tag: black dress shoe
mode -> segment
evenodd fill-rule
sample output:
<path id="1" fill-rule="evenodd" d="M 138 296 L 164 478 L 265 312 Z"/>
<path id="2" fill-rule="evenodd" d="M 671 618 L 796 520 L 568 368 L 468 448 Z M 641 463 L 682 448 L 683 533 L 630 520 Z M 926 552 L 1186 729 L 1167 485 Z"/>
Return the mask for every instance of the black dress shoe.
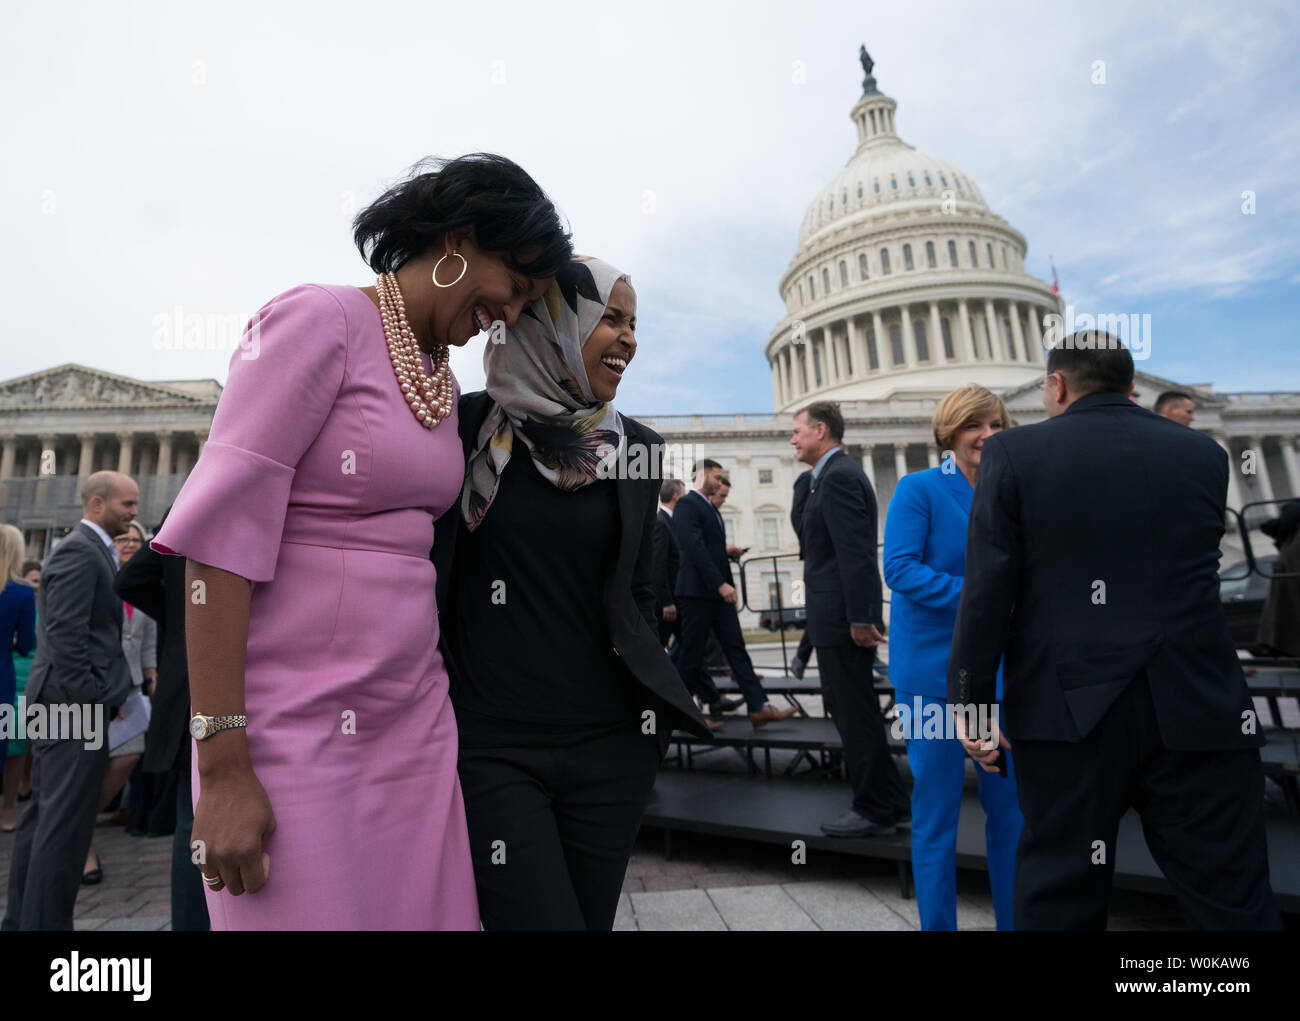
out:
<path id="1" fill-rule="evenodd" d="M 82 885 L 96 885 L 102 882 L 104 875 L 101 863 L 97 854 L 96 856 L 96 867 L 83 873 L 81 880 Z"/>
<path id="2" fill-rule="evenodd" d="M 793 677 L 797 679 L 803 679 L 807 664 L 803 660 L 796 656 L 790 661 L 790 672 Z"/>
<path id="3" fill-rule="evenodd" d="M 884 824 L 873 821 L 854 810 L 850 809 L 835 821 L 821 824 L 821 830 L 827 835 L 835 837 L 865 837 L 891 835 L 898 829 L 894 823 Z"/>
<path id="4" fill-rule="evenodd" d="M 712 714 L 716 715 L 733 710 L 744 704 L 743 698 L 735 697 L 722 697 L 718 701 L 713 703 L 708 706 L 708 711 Z"/>

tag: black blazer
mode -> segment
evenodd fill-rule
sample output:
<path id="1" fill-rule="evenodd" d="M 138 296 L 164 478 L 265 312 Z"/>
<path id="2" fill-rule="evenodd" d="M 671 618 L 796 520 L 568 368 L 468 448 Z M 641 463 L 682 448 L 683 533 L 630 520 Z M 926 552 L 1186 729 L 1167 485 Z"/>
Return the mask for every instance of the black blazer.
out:
<path id="1" fill-rule="evenodd" d="M 680 557 L 676 539 L 672 527 L 672 515 L 660 507 L 656 517 L 653 547 L 653 571 L 656 615 L 661 617 L 663 607 L 675 604 L 674 589 L 679 566 Z"/>
<path id="2" fill-rule="evenodd" d="M 718 513 L 711 503 L 696 490 L 690 489 L 677 501 L 672 518 L 673 531 L 678 543 L 680 561 L 675 590 L 676 596 L 721 599 L 717 589 L 724 583 L 734 585 L 731 563 L 726 553 L 726 537 Z"/>
<path id="3" fill-rule="evenodd" d="M 883 631 L 882 584 L 876 560 L 877 510 L 874 492 L 860 464 L 839 449 L 828 458 L 808 496 L 801 522 L 807 614 L 807 633 L 814 646 L 852 644 L 850 624 L 873 624 Z"/>
<path id="4" fill-rule="evenodd" d="M 661 467 L 658 463 L 648 479 L 619 478 L 615 480 L 621 523 L 618 556 L 609 566 L 605 589 L 606 624 L 615 651 L 645 690 L 646 707 L 655 710 L 661 755 L 666 752 L 673 729 L 682 729 L 705 738 L 712 734 L 659 641 L 652 574 L 654 531 Z M 435 541 L 431 556 L 437 569 L 437 599 L 441 650 L 454 683 L 457 660 L 474 654 L 472 649 L 457 648 L 455 623 L 455 544 L 464 526 L 458 500 L 435 524 Z M 492 401 L 485 391 L 462 395 L 459 404 L 459 434 L 467 458 Z M 650 449 L 663 450 L 663 441 L 656 433 L 632 419 L 621 416 L 628 444 L 658 444 Z"/>
<path id="5" fill-rule="evenodd" d="M 1098 393 L 1080 398 L 1061 414 L 1043 422 L 998 433 L 985 441 L 969 521 L 964 577 L 949 664 L 948 698 L 957 703 L 993 703 L 997 665 L 1005 655 L 1001 727 L 1011 739 L 1078 742 L 1089 734 L 1125 687 L 1145 669 L 1164 746 L 1172 750 L 1220 750 L 1258 747 L 1264 743 L 1258 727 L 1243 734 L 1243 714 L 1255 715 L 1220 600 L 1218 573 L 1229 465 L 1226 452 L 1206 435 L 1140 408 L 1122 394 Z"/>
<path id="6" fill-rule="evenodd" d="M 793 485 L 792 502 L 790 516 L 790 520 L 798 541 L 801 560 L 804 555 L 804 543 L 802 535 L 802 523 L 810 490 L 812 472 L 810 468 L 801 473 L 796 479 Z"/>
<path id="7" fill-rule="evenodd" d="M 142 765 L 146 772 L 166 772 L 175 763 L 182 739 L 188 740 L 188 725 L 191 703 L 189 690 L 185 632 L 186 596 L 185 557 L 160 555 L 146 544 L 119 571 L 114 585 L 117 595 L 159 623 L 158 674 Z"/>
<path id="8" fill-rule="evenodd" d="M 55 548 L 44 563 L 37 597 L 38 619 L 37 649 L 30 669 L 26 697 L 29 704 L 100 703 L 111 711 L 122 705 L 132 689 L 132 678 L 122 647 L 123 606 L 113 589 L 116 569 L 111 551 L 89 526 L 79 523 Z"/>

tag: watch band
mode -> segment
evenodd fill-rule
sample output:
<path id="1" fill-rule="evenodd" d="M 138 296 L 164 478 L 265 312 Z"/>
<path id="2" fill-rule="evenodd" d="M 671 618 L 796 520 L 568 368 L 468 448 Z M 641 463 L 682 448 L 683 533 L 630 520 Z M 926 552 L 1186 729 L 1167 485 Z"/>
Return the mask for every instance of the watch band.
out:
<path id="1" fill-rule="evenodd" d="M 246 727 L 248 718 L 244 715 L 229 715 L 210 717 L 197 712 L 192 718 L 190 728 L 192 736 L 197 740 L 203 740 L 222 730 Z M 203 730 L 201 734 L 195 730 L 195 721 L 202 721 Z"/>

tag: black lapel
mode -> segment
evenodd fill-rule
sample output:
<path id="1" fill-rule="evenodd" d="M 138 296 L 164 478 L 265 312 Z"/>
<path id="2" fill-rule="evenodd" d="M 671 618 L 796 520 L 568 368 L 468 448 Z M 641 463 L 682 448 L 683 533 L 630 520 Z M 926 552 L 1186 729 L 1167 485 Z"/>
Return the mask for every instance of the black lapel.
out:
<path id="1" fill-rule="evenodd" d="M 627 478 L 616 477 L 615 482 L 620 518 L 620 539 L 618 556 L 611 580 L 623 577 L 631 578 L 632 566 L 639 545 L 638 512 L 643 513 L 645 508 L 640 505 L 639 481 Z M 638 443 L 641 438 L 640 434 L 626 417 L 621 416 L 624 425 L 625 443 L 631 443 L 635 437 Z"/>
<path id="2" fill-rule="evenodd" d="M 116 572 L 117 568 L 114 562 L 112 553 L 104 543 L 98 534 L 89 526 L 79 522 L 78 528 L 83 534 L 87 536 L 94 546 L 100 550 L 104 556 L 111 571 Z"/>

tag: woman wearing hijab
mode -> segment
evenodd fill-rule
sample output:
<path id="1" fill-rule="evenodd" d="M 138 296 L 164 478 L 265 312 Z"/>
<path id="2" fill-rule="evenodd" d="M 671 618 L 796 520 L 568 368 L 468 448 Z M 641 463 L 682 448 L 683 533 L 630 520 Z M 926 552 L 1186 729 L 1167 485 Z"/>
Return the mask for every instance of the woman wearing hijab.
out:
<path id="1" fill-rule="evenodd" d="M 454 528 L 441 521 L 436 531 L 439 586 L 450 585 L 453 598 L 439 600 L 460 737 L 459 762 L 481 918 L 487 930 L 610 930 L 643 808 L 674 727 L 704 736 L 710 732 L 659 642 L 654 611 L 652 554 L 662 449 L 660 436 L 616 411 L 611 401 L 636 352 L 636 298 L 627 275 L 599 260 L 577 258 L 562 269 L 543 297 L 527 308 L 501 343 L 486 345 L 486 390 L 461 397 L 460 430 L 469 465 Z"/>

